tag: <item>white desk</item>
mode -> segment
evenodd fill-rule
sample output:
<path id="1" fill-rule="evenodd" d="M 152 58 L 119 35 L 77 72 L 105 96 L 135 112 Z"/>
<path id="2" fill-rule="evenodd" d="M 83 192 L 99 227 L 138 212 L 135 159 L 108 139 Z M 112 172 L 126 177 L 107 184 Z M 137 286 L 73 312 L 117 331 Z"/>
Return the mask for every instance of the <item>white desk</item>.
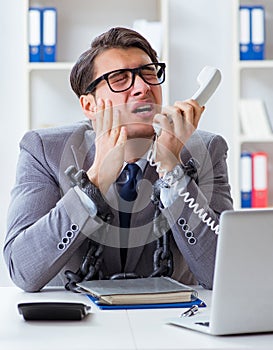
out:
<path id="1" fill-rule="evenodd" d="M 182 309 L 128 310 L 99 310 L 96 306 L 92 306 L 92 313 L 86 319 L 79 321 L 56 322 L 52 321 L 24 321 L 23 317 L 18 313 L 17 306 L 18 302 L 43 301 L 72 301 L 81 302 L 92 305 L 86 296 L 68 292 L 63 289 L 47 289 L 39 293 L 25 293 L 14 287 L 1 287 L 0 292 L 0 348 L 4 350 L 27 350 L 31 349 L 40 350 L 77 350 L 94 349 L 101 350 L 105 349 L 126 350 L 135 349 L 142 350 L 193 349 L 273 349 L 273 334 L 268 334 L 241 336 L 227 336 L 217 337 L 207 335 L 166 324 L 165 319 L 181 314 Z M 211 291 L 200 290 L 199 295 L 209 306 L 201 312 L 206 312 L 209 310 Z"/>

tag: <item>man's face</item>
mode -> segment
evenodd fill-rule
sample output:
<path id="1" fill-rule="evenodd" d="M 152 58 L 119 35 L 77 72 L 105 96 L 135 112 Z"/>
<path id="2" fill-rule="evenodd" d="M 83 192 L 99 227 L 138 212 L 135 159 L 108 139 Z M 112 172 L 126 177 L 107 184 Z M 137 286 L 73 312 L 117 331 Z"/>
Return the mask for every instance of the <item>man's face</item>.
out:
<path id="1" fill-rule="evenodd" d="M 113 107 L 120 110 L 121 119 L 121 123 L 127 127 L 128 138 L 143 137 L 151 137 L 154 132 L 151 125 L 154 115 L 161 110 L 162 98 L 162 91 L 160 85 L 149 85 L 137 74 L 133 86 L 129 89 L 123 92 L 116 93 L 111 91 L 105 79 L 97 85 L 95 92 L 95 97 L 94 104 L 100 98 L 104 100 L 109 99 L 112 101 Z M 143 50 L 136 48 L 121 49 L 119 48 L 113 48 L 103 52 L 95 59 L 94 80 L 104 74 L 115 70 L 129 68 L 136 68 L 151 63 L 151 59 Z"/>

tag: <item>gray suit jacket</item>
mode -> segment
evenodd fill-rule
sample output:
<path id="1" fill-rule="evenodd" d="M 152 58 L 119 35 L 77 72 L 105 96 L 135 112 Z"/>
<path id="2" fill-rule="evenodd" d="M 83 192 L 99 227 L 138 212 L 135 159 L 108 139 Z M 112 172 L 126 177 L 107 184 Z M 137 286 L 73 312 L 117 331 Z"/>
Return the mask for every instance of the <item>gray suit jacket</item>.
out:
<path id="1" fill-rule="evenodd" d="M 116 195 L 114 189 L 107 194 L 107 199 L 113 209 L 114 219 L 110 226 L 103 233 L 99 230 L 103 223 L 97 217 L 92 218 L 87 208 L 83 203 L 64 172 L 72 164 L 78 169 L 88 169 L 93 161 L 95 149 L 94 141 L 95 137 L 89 121 L 84 121 L 70 126 L 26 132 L 20 144 L 20 153 L 17 169 L 16 182 L 11 194 L 11 201 L 8 214 L 8 228 L 4 248 L 4 256 L 12 279 L 16 285 L 27 291 L 38 291 L 47 284 L 56 285 L 67 283 L 64 273 L 67 269 L 75 271 L 79 268 L 87 246 L 87 236 L 95 241 L 105 244 L 102 268 L 104 275 L 110 275 L 121 271 L 118 229 L 119 223 L 116 207 Z M 200 283 L 206 288 L 212 288 L 217 236 L 204 221 L 209 218 L 218 224 L 219 216 L 224 210 L 232 208 L 226 161 L 228 146 L 221 136 L 202 131 L 196 131 L 184 147 L 181 157 L 185 164 L 192 156 L 199 162 L 198 179 L 189 181 L 186 191 L 193 197 L 194 203 L 185 203 L 184 198 L 179 195 L 177 199 L 170 207 L 162 209 L 162 213 L 167 219 L 172 229 L 171 246 L 174 257 L 174 278 L 188 284 Z M 156 245 L 151 224 L 154 212 L 154 206 L 150 201 L 152 185 L 158 177 L 155 168 L 147 164 L 143 176 L 138 197 L 132 217 L 132 230 L 125 271 L 147 276 L 153 271 L 153 253 Z M 200 218 L 202 213 L 206 213 L 203 222 Z M 197 209 L 205 209 L 198 215 Z M 191 206 L 195 203 L 199 208 Z M 194 237 L 193 242 L 188 237 Z"/>

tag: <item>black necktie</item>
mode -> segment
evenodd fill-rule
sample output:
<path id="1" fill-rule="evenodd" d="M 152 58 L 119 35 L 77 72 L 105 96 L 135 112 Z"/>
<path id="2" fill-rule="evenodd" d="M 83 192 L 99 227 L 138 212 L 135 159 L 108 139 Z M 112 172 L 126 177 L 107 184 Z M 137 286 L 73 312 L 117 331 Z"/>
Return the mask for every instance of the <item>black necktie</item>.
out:
<path id="1" fill-rule="evenodd" d="M 127 254 L 127 247 L 126 247 L 128 240 L 128 230 L 127 230 L 130 226 L 131 210 L 133 206 L 132 202 L 136 199 L 137 195 L 136 187 L 137 185 L 137 174 L 140 169 L 138 165 L 134 163 L 129 163 L 131 164 L 127 164 L 123 171 L 123 172 L 127 172 L 127 181 L 119 185 L 119 193 L 121 198 L 120 203 L 120 210 L 119 215 L 120 221 L 121 235 L 120 240 L 121 238 L 121 257 L 122 267 L 124 268 L 125 263 Z"/>
<path id="2" fill-rule="evenodd" d="M 134 163 L 129 163 L 131 164 L 127 164 L 123 171 L 128 171 L 128 175 L 127 180 L 124 184 L 120 185 L 120 197 L 127 201 L 132 201 L 136 199 L 137 195 L 136 187 L 137 181 L 136 177 L 139 170 L 140 169 L 138 165 Z"/>

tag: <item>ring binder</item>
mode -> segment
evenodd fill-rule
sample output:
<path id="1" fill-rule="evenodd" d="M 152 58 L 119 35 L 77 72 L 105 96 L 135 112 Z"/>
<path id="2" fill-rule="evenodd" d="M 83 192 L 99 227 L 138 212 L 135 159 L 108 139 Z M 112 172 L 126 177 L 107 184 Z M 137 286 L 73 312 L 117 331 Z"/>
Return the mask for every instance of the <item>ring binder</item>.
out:
<path id="1" fill-rule="evenodd" d="M 252 179 L 253 177 L 252 184 L 253 182 L 252 191 L 252 207 L 260 208 L 268 206 L 268 156 L 266 152 L 256 152 L 252 154 Z"/>
<path id="2" fill-rule="evenodd" d="M 252 190 L 252 158 L 251 153 L 246 152 L 242 152 L 240 162 L 240 169 L 241 177 L 240 175 L 241 196 L 241 207 L 244 208 L 251 208 L 252 204 L 251 202 Z"/>
<path id="3" fill-rule="evenodd" d="M 29 55 L 29 61 L 32 62 L 40 62 L 41 60 L 41 34 L 42 20 L 41 9 L 37 7 L 31 7 L 29 8 L 28 17 L 28 33 Z"/>
<path id="4" fill-rule="evenodd" d="M 53 7 L 43 8 L 43 22 L 42 20 L 43 26 L 42 35 L 43 41 L 42 39 L 43 51 L 43 61 L 46 62 L 55 62 L 56 60 L 56 53 L 57 31 L 57 13 L 56 8 Z"/>

